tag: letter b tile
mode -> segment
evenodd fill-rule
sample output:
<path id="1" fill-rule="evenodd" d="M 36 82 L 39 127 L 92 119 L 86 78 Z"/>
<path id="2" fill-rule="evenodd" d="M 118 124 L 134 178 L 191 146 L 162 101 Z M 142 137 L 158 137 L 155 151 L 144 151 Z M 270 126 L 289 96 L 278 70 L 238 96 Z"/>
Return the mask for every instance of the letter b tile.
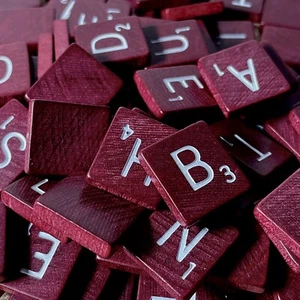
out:
<path id="1" fill-rule="evenodd" d="M 240 170 L 234 161 L 230 158 L 221 145 L 212 134 L 211 131 L 202 120 L 142 150 L 139 156 L 141 164 L 147 172 L 161 195 L 179 223 L 184 226 L 190 225 L 197 221 L 206 214 L 245 192 L 249 187 L 249 182 L 245 176 Z"/>

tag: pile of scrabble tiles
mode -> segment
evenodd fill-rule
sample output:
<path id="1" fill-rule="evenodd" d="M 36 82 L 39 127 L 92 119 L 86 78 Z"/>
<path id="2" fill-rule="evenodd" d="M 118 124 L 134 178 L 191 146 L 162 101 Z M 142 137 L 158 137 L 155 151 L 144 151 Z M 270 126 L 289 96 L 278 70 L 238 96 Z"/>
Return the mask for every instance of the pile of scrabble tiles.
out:
<path id="1" fill-rule="evenodd" d="M 300 0 L 213 0 L 209 1 L 177 0 L 2 0 L 0 4 L 0 272 L 0 299 L 20 300 L 24 299 L 149 300 L 300 300 L 300 169 Z"/>

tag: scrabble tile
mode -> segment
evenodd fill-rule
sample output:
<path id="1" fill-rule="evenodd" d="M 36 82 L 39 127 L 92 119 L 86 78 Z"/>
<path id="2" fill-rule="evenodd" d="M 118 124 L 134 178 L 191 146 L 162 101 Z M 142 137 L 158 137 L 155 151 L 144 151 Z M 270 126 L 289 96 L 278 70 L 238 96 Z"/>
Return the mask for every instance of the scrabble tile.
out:
<path id="1" fill-rule="evenodd" d="M 128 300 L 133 299 L 135 291 L 135 275 L 121 272 L 117 271 L 112 271 L 112 273 L 104 289 L 100 295 L 99 299 L 103 299 L 124 300 Z"/>
<path id="2" fill-rule="evenodd" d="M 24 169 L 26 143 L 27 117 L 27 109 L 21 104 L 17 100 L 13 99 L 0 109 L 0 136 L 1 142 L 0 165 L 0 191 L 6 186 L 20 176 Z"/>
<path id="3" fill-rule="evenodd" d="M 300 3 L 296 0 L 288 0 L 284 1 L 278 0 L 266 0 L 263 8 L 262 25 L 270 25 L 289 28 L 296 29 L 300 29 L 300 21 L 298 18 L 298 11 Z"/>
<path id="4" fill-rule="evenodd" d="M 279 117 L 271 119 L 266 121 L 265 126 L 264 126 L 267 133 L 279 143 L 287 149 L 294 154 L 298 161 L 300 161 L 300 143 L 299 136 L 297 132 L 294 128 L 289 120 L 288 114 L 286 114 Z"/>
<path id="5" fill-rule="evenodd" d="M 42 34 L 39 36 L 38 47 L 38 64 L 37 75 L 38 79 L 40 79 L 52 65 L 53 61 L 53 46 L 54 48 L 53 41 L 53 35 L 50 33 L 44 33 L 46 34 Z"/>
<path id="6" fill-rule="evenodd" d="M 139 92 L 150 110 L 158 119 L 162 119 L 167 115 L 190 110 L 197 110 L 204 115 L 217 108 L 217 104 L 203 84 L 203 81 L 196 66 L 192 65 L 182 66 L 151 69 L 136 71 L 134 78 Z"/>
<path id="7" fill-rule="evenodd" d="M 170 23 L 153 27 L 148 27 L 143 29 L 150 51 L 151 61 L 151 68 L 173 66 L 185 64 L 194 64 L 199 58 L 209 54 L 205 39 L 198 26 L 196 20 L 190 20 L 173 23 Z"/>
<path id="8" fill-rule="evenodd" d="M 61 241 L 65 243 L 68 239 L 55 229 L 47 224 L 43 220 L 39 219 L 34 215 L 33 210 L 33 204 L 37 201 L 38 197 L 46 192 L 59 182 L 59 180 L 43 178 L 39 177 L 31 176 L 26 176 L 14 182 L 9 185 L 10 186 L 5 187 L 1 194 L 1 199 L 4 204 L 18 214 L 28 221 L 33 223 L 37 226 L 42 230 L 50 234 Z"/>
<path id="9" fill-rule="evenodd" d="M 207 273 L 235 240 L 238 234 L 237 230 L 232 227 L 225 227 L 217 229 L 194 226 L 188 229 L 180 228 L 180 224 L 175 220 L 170 212 L 165 211 L 163 212 L 154 212 L 151 216 L 149 220 L 145 220 L 145 224 L 139 226 L 138 231 L 134 233 L 135 240 L 140 242 L 128 246 L 128 255 L 138 263 L 142 269 L 146 272 L 156 281 L 172 296 L 178 299 L 189 299 L 197 291 L 200 282 Z M 187 245 L 187 238 L 189 242 Z"/>
<path id="10" fill-rule="evenodd" d="M 262 41 L 268 42 L 273 46 L 285 63 L 299 70 L 300 64 L 300 59 L 298 58 L 298 54 L 300 50 L 300 43 L 298 42 L 300 35 L 300 28 L 297 30 L 287 28 L 283 28 L 271 26 L 265 26 L 263 30 Z"/>
<path id="11" fill-rule="evenodd" d="M 300 106 L 296 107 L 289 112 L 289 119 L 291 123 L 293 126 L 293 127 L 300 136 L 300 107 L 298 107 Z"/>
<path id="12" fill-rule="evenodd" d="M 282 94 L 290 89 L 290 85 L 259 43 L 255 41 L 250 41 L 205 57 L 199 60 L 198 65 L 201 74 L 226 117 L 228 117 L 237 112 L 276 96 Z"/>
<path id="13" fill-rule="evenodd" d="M 296 299 L 299 297 L 300 289 L 300 284 L 299 286 L 300 280 L 300 275 L 298 274 L 296 274 L 290 271 L 287 276 L 287 279 L 284 286 L 274 293 L 274 299 Z"/>
<path id="14" fill-rule="evenodd" d="M 219 50 L 223 50 L 240 44 L 248 41 L 255 40 L 253 24 L 249 21 L 218 21 L 217 24 L 217 31 L 214 38 L 217 46 Z"/>
<path id="15" fill-rule="evenodd" d="M 42 5 L 42 1 L 40 0 L 12 0 L 10 1 L 2 1 L 0 5 L 0 10 L 8 9 L 12 9 L 33 8 L 38 7 Z"/>
<path id="16" fill-rule="evenodd" d="M 106 258 L 110 256 L 112 251 L 112 247 L 135 220 L 144 209 L 120 198 L 85 183 L 85 176 L 71 176 L 63 180 L 49 191 L 40 197 L 34 205 L 34 211 L 39 218 L 50 225 L 85 247 L 94 252 L 98 255 Z"/>
<path id="17" fill-rule="evenodd" d="M 300 249 L 299 245 L 300 241 L 298 229 L 298 224 L 299 222 L 298 218 L 300 206 L 299 205 L 297 190 L 300 173 L 299 170 L 293 174 L 277 188 L 274 190 L 260 202 L 255 208 L 254 213 L 257 220 L 279 240 L 283 242 L 286 247 L 297 256 L 300 257 Z"/>
<path id="18" fill-rule="evenodd" d="M 230 120 L 221 121 L 212 125 L 211 128 L 214 134 L 221 142 L 226 151 L 230 153 L 237 160 L 256 174 L 261 178 L 271 175 L 289 162 L 292 158 L 291 153 L 286 150 L 275 142 L 267 137 L 263 134 L 245 125 L 242 120 L 234 119 Z"/>
<path id="19" fill-rule="evenodd" d="M 248 221 L 245 225 L 243 230 L 240 231 L 240 235 L 237 241 L 225 255 L 221 259 L 212 273 L 215 280 L 216 284 L 219 282 L 235 288 L 255 293 L 263 293 L 266 285 L 269 262 L 270 241 L 268 237 L 258 225 L 255 229 L 252 221 Z"/>
<path id="20" fill-rule="evenodd" d="M 28 101 L 38 99 L 67 102 L 81 104 L 103 105 L 107 105 L 112 98 L 118 93 L 122 86 L 122 81 L 114 74 L 98 62 L 76 44 L 72 44 L 63 54 L 42 77 L 42 78 L 35 83 L 27 93 L 26 97 Z M 99 90 L 102 90 L 101 95 L 99 95 Z"/>
<path id="21" fill-rule="evenodd" d="M 242 12 L 245 12 L 249 14 L 251 18 L 257 21 L 258 21 L 259 17 L 262 13 L 263 8 L 264 0 L 223 0 L 225 8 Z"/>
<path id="22" fill-rule="evenodd" d="M 173 298 L 158 284 L 150 277 L 145 275 L 141 275 L 139 279 L 139 284 L 138 291 L 137 300 L 151 299 L 152 300 L 175 300 L 175 298 Z M 221 295 L 219 295 L 216 291 L 211 288 L 207 286 L 202 285 L 197 291 L 190 299 L 191 300 L 219 300 L 221 299 Z"/>
<path id="23" fill-rule="evenodd" d="M 76 2 L 73 7 L 69 18 L 68 19 L 69 28 L 71 36 L 74 36 L 75 31 L 75 27 L 79 25 L 83 25 L 93 23 L 98 23 L 103 22 L 108 20 L 112 20 L 126 17 L 130 16 L 131 12 L 131 5 L 129 2 L 121 0 L 110 0 L 105 3 L 105 1 L 101 1 L 95 0 L 87 2 L 81 0 Z"/>
<path id="24" fill-rule="evenodd" d="M 53 24 L 54 36 L 55 59 L 57 60 L 66 50 L 69 46 L 69 37 L 67 21 L 65 20 L 55 20 Z"/>
<path id="25" fill-rule="evenodd" d="M 154 0 L 132 0 L 131 2 L 134 8 L 139 9 L 145 11 L 147 11 L 155 9 L 159 9 L 169 7 L 173 7 L 185 5 L 190 3 L 190 0 L 166 0 L 162 1 Z"/>
<path id="26" fill-rule="evenodd" d="M 175 21 L 171 21 L 167 20 L 154 18 L 150 17 L 139 17 L 139 22 L 143 30 L 144 29 L 150 27 L 154 27 L 162 25 L 175 23 Z"/>
<path id="27" fill-rule="evenodd" d="M 91 24 L 76 27 L 75 32 L 75 39 L 77 44 L 90 53 L 99 61 L 109 66 L 114 66 L 118 68 L 125 67 L 132 69 L 138 69 L 147 66 L 149 57 L 149 50 L 142 30 L 137 17 L 133 16 L 131 17 L 121 18 L 96 24 Z"/>
<path id="28" fill-rule="evenodd" d="M 139 274 L 143 273 L 143 272 L 139 266 L 132 260 L 131 260 L 125 252 L 124 247 L 119 245 L 115 247 L 113 254 L 108 258 L 104 258 L 100 256 L 97 256 L 97 259 L 101 265 L 108 268 L 115 269 L 121 271 L 135 274 Z"/>
<path id="29" fill-rule="evenodd" d="M 28 254 L 28 261 L 20 271 L 20 276 L 11 280 L 1 283 L 0 288 L 5 291 L 32 299 L 58 299 L 65 286 L 69 276 L 80 253 L 82 248 L 74 242 L 62 244 L 50 235 L 38 230 L 36 227 L 30 225 L 28 231 L 29 235 Z"/>
<path id="30" fill-rule="evenodd" d="M 31 175 L 65 175 L 82 173 L 88 170 L 95 156 L 108 127 L 109 123 L 109 108 L 101 106 L 93 106 L 47 101 L 37 100 L 30 103 L 29 113 L 30 117 L 29 126 L 27 137 L 27 147 L 25 161 L 25 172 Z"/>
<path id="31" fill-rule="evenodd" d="M 0 45 L 0 104 L 1 106 L 8 102 L 12 98 L 20 98 L 24 96 L 26 92 L 30 87 L 30 75 L 29 56 L 26 44 L 21 42 L 19 43 L 15 43 L 4 45 Z"/>
<path id="32" fill-rule="evenodd" d="M 213 135 L 208 126 L 202 120 L 142 150 L 139 155 L 140 162 L 147 172 L 166 203 L 178 222 L 183 226 L 187 226 L 196 222 L 202 217 L 220 206 L 241 195 L 249 188 L 250 183 L 235 163 L 228 155 L 221 145 Z"/>
<path id="33" fill-rule="evenodd" d="M 139 164 L 138 153 L 141 149 L 166 137 L 175 132 L 176 130 L 159 122 L 139 113 L 121 107 L 117 112 L 88 173 L 87 178 L 87 182 L 125 199 L 150 209 L 156 209 L 160 201 L 160 196 L 144 170 Z"/>
<path id="34" fill-rule="evenodd" d="M 220 13 L 223 11 L 224 7 L 223 1 L 215 1 L 213 2 L 209 2 L 192 4 L 190 5 L 182 6 L 171 8 L 167 8 L 161 11 L 161 17 L 164 19 L 177 21 L 184 20 L 199 18 L 206 16 L 209 16 Z"/>
<path id="35" fill-rule="evenodd" d="M 28 45 L 29 49 L 33 50 L 37 48 L 38 41 L 40 33 L 52 33 L 52 24 L 54 17 L 54 12 L 52 9 L 44 8 L 30 8 L 26 9 L 22 9 L 0 10 L 0 27 L 2 28 L 0 38 L 0 44 L 7 44 L 17 42 L 24 42 Z"/>

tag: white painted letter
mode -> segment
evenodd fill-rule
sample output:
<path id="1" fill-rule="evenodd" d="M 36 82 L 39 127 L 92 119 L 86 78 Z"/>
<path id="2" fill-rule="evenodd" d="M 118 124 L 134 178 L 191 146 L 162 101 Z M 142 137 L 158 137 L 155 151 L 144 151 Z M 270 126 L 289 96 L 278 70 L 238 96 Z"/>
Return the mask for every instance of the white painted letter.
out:
<path id="1" fill-rule="evenodd" d="M 170 154 L 186 179 L 194 191 L 196 191 L 200 189 L 208 184 L 213 180 L 214 176 L 214 172 L 210 165 L 209 165 L 203 161 L 201 161 L 201 156 L 198 150 L 195 148 L 191 146 L 185 146 L 175 151 Z M 196 183 L 194 179 L 189 172 L 190 168 L 191 169 L 196 167 L 200 167 L 205 169 L 207 173 L 207 177 L 203 180 Z M 177 155 L 185 151 L 189 151 L 193 153 L 195 157 L 195 159 L 192 163 L 185 165 L 182 162 Z"/>
<path id="2" fill-rule="evenodd" d="M 248 0 L 233 0 L 232 3 L 232 5 L 237 6 L 248 8 L 251 8 L 252 7 L 252 3 L 248 2 L 246 1 Z"/>
<path id="3" fill-rule="evenodd" d="M 86 24 L 85 17 L 86 19 L 86 15 L 85 13 L 81 13 L 78 20 L 78 25 L 82 25 Z M 97 16 L 93 16 L 91 22 L 92 23 L 96 23 L 98 22 L 98 18 Z"/>
<path id="4" fill-rule="evenodd" d="M 64 20 L 68 20 L 70 18 L 72 10 L 76 2 L 76 0 L 70 0 L 69 2 L 63 1 L 65 2 L 61 4 L 67 4 L 65 8 L 62 12 L 60 18 L 60 19 Z"/>
<path id="5" fill-rule="evenodd" d="M 228 65 L 227 70 L 233 75 L 240 81 L 249 89 L 253 92 L 255 92 L 259 90 L 260 89 L 256 74 L 255 68 L 254 66 L 253 59 L 248 59 L 247 62 L 248 69 L 245 70 L 240 72 L 236 70 L 233 66 L 229 66 Z M 248 75 L 250 75 L 251 79 L 251 83 L 246 77 Z"/>
<path id="6" fill-rule="evenodd" d="M 31 189 L 40 194 L 41 195 L 42 195 L 46 192 L 44 191 L 41 189 L 40 190 L 40 186 L 41 186 L 49 181 L 47 180 L 49 179 L 45 179 L 41 181 L 31 187 Z"/>
<path id="7" fill-rule="evenodd" d="M 108 33 L 110 34 L 105 34 L 99 35 L 92 39 L 91 44 L 92 55 L 93 54 L 99 54 L 113 52 L 128 49 L 128 44 L 125 38 L 121 34 L 117 33 Z M 96 47 L 96 43 L 102 40 L 107 39 L 114 39 L 112 38 L 119 40 L 121 43 L 119 45 L 102 48 L 97 49 Z"/>
<path id="8" fill-rule="evenodd" d="M 6 67 L 6 71 L 4 75 L 0 80 L 0 84 L 2 84 L 8 81 L 12 74 L 13 70 L 13 65 L 11 59 L 6 56 L 0 56 L 0 61 L 3 61 L 5 63 Z"/>

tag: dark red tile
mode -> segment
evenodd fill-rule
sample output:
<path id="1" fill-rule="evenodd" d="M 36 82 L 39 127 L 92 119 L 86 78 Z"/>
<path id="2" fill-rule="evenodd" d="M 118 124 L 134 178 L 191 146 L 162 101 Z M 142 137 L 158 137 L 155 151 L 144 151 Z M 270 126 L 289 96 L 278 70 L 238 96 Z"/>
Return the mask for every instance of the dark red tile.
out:
<path id="1" fill-rule="evenodd" d="M 106 258 L 110 256 L 112 252 L 112 247 L 135 220 L 144 209 L 120 198 L 85 183 L 85 176 L 72 176 L 64 179 L 49 191 L 40 197 L 34 206 L 34 213 L 41 219 L 64 234 L 95 253 Z"/>
<path id="2" fill-rule="evenodd" d="M 29 56 L 26 44 L 21 42 L 19 43 L 15 43 L 4 45 L 0 45 L 0 67 L 1 65 L 0 74 L 0 104 L 1 106 L 8 102 L 12 98 L 22 98 L 30 87 L 30 75 Z"/>
<path id="3" fill-rule="evenodd" d="M 159 203 L 161 198 L 159 194 L 144 170 L 139 164 L 138 153 L 141 149 L 166 137 L 175 132 L 176 130 L 142 114 L 120 107 L 114 118 L 89 171 L 87 177 L 89 183 L 125 199 L 151 209 L 156 209 Z"/>
<path id="4" fill-rule="evenodd" d="M 3 203 L 19 215 L 30 222 L 34 223 L 40 229 L 50 234 L 61 241 L 65 243 L 68 239 L 55 229 L 47 224 L 41 219 L 37 220 L 37 218 L 33 212 L 33 204 L 37 201 L 38 197 L 46 192 L 59 182 L 59 180 L 56 180 L 38 177 L 30 176 L 26 176 L 21 179 L 10 184 L 9 186 L 5 187 L 1 194 L 1 199 Z"/>
<path id="5" fill-rule="evenodd" d="M 34 8 L 38 7 L 42 5 L 42 0 L 10 0 L 12 1 L 7 1 L 1 2 L 0 6 L 0 10 L 7 9 L 15 9 L 30 8 Z"/>
<path id="6" fill-rule="evenodd" d="M 44 33 L 46 34 L 42 34 L 39 36 L 38 47 L 38 65 L 37 76 L 39 80 L 47 71 L 52 65 L 53 61 L 53 52 L 54 48 L 53 41 L 53 37 L 52 33 Z"/>
<path id="7" fill-rule="evenodd" d="M 69 40 L 68 25 L 66 20 L 55 20 L 53 24 L 54 38 L 55 60 L 56 59 L 57 60 L 67 49 L 69 46 Z"/>
<path id="8" fill-rule="evenodd" d="M 209 16 L 220 13 L 223 11 L 224 7 L 223 1 L 216 1 L 212 2 L 199 3 L 183 6 L 181 6 L 172 8 L 168 8 L 161 11 L 161 17 L 164 19 L 177 21 L 184 20 L 199 18 L 206 16 Z"/>
<path id="9" fill-rule="evenodd" d="M 240 236 L 236 242 L 220 261 L 220 262 L 216 267 L 212 274 L 212 280 L 217 284 L 226 285 L 238 289 L 248 291 L 254 293 L 260 293 L 264 292 L 267 279 L 269 260 L 270 241 L 268 237 L 262 229 L 251 221 L 248 221 L 244 226 L 245 228 L 240 231 Z"/>
<path id="10" fill-rule="evenodd" d="M 200 30 L 196 21 L 194 20 L 187 20 L 189 21 L 184 21 L 154 26 L 147 27 L 143 29 L 150 51 L 151 59 L 151 68 L 173 66 L 185 64 L 195 64 L 199 58 L 209 54 L 209 50 L 206 44 L 205 38 Z"/>
<path id="11" fill-rule="evenodd" d="M 292 125 L 296 132 L 300 135 L 300 107 L 298 106 L 291 110 L 289 114 L 289 119 Z"/>
<path id="12" fill-rule="evenodd" d="M 27 137 L 27 147 L 25 163 L 25 172 L 32 175 L 65 175 L 82 173 L 88 170 L 95 156 L 109 125 L 109 119 L 110 115 L 108 107 L 98 106 L 92 106 L 66 103 L 36 100 L 30 103 L 30 116 L 29 127 Z"/>
<path id="13" fill-rule="evenodd" d="M 103 65 L 98 62 L 86 52 L 76 44 L 72 44 L 63 54 L 41 78 L 41 79 L 37 81 L 27 93 L 26 97 L 28 101 L 39 99 L 55 101 L 94 105 L 107 105 L 122 87 L 122 82 L 115 74 L 110 71 Z M 99 90 L 101 90 L 101 94 L 99 94 Z"/>
<path id="14" fill-rule="evenodd" d="M 223 0 L 225 8 L 241 12 L 244 12 L 249 14 L 251 18 L 257 21 L 259 20 L 262 13 L 263 8 L 264 0 Z"/>
<path id="15" fill-rule="evenodd" d="M 276 26 L 296 29 L 300 29 L 300 21 L 298 17 L 298 11 L 300 6 L 300 2 L 296 0 L 288 0 L 284 1 L 278 0 L 265 0 L 264 9 L 263 7 L 262 25 L 271 25 Z"/>
<path id="16" fill-rule="evenodd" d="M 100 295 L 99 299 L 122 300 L 127 300 L 134 299 L 135 291 L 135 275 L 121 272 L 117 271 L 112 271 L 112 273 L 105 287 Z"/>
<path id="17" fill-rule="evenodd" d="M 197 290 L 200 285 L 200 282 L 207 273 L 215 264 L 237 237 L 238 233 L 236 229 L 232 227 L 225 227 L 216 229 L 194 226 L 188 229 L 180 228 L 180 224 L 176 222 L 171 213 L 166 211 L 153 213 L 149 220 L 145 220 L 145 224 L 139 227 L 139 232 L 134 234 L 135 242 L 138 238 L 139 243 L 135 243 L 129 246 L 128 255 L 138 263 L 142 269 L 146 272 L 166 290 L 172 296 L 179 299 L 189 299 Z M 187 245 L 187 239 L 190 241 Z"/>
<path id="18" fill-rule="evenodd" d="M 232 116 L 232 114 L 276 96 L 282 94 L 290 89 L 290 85 L 260 44 L 255 41 L 250 41 L 205 57 L 199 60 L 198 65 L 201 74 L 226 117 Z"/>
<path id="19" fill-rule="evenodd" d="M 54 15 L 54 11 L 52 9 L 44 8 L 30 8 L 26 9 L 22 9 L 0 10 L 0 25 L 2 29 L 0 37 L 0 44 L 7 44 L 17 42 L 24 42 L 28 45 L 30 49 L 36 49 L 38 43 L 39 35 L 42 33 L 52 33 Z"/>
<path id="20" fill-rule="evenodd" d="M 196 66 L 192 65 L 187 66 L 169 67 L 137 71 L 134 78 L 140 94 L 150 110 L 158 119 L 161 119 L 168 115 L 176 113 L 185 112 L 191 110 L 198 110 L 198 113 L 205 115 L 211 111 L 211 114 L 218 107 L 217 104 L 208 91 L 207 87 L 203 85 L 203 81 Z"/>
<path id="21" fill-rule="evenodd" d="M 125 252 L 124 247 L 119 245 L 115 247 L 113 254 L 109 258 L 105 258 L 98 256 L 97 255 L 97 259 L 102 266 L 113 269 L 126 272 L 135 274 L 139 274 L 143 273 L 143 272 L 139 266 L 131 259 L 128 256 Z"/>
<path id="22" fill-rule="evenodd" d="M 115 68 L 126 67 L 132 69 L 137 69 L 142 68 L 148 65 L 149 55 L 149 50 L 141 27 L 137 17 L 133 16 L 132 17 L 122 18 L 96 24 L 91 24 L 76 27 L 75 32 L 75 37 L 76 43 L 88 52 L 92 54 L 99 61 Z"/>
<path id="23" fill-rule="evenodd" d="M 13 99 L 0 109 L 0 135 L 1 141 L 0 164 L 0 175 L 1 179 L 0 184 L 0 191 L 6 186 L 15 180 L 24 171 L 24 167 L 26 144 L 27 116 L 27 109 L 21 104 L 17 100 Z"/>
<path id="24" fill-rule="evenodd" d="M 298 227 L 299 223 L 300 205 L 298 199 L 298 193 L 297 189 L 300 176 L 300 171 L 298 170 L 285 181 L 280 186 L 274 190 L 267 196 L 256 206 L 254 211 L 256 219 L 261 223 L 263 227 L 267 229 L 277 240 L 282 241 L 283 245 L 289 250 L 297 256 L 300 257 L 300 239 Z"/>
<path id="25" fill-rule="evenodd" d="M 219 21 L 217 24 L 217 32 L 215 37 L 216 43 L 219 50 L 223 50 L 240 44 L 248 41 L 255 40 L 253 23 L 249 21 Z"/>
<path id="26" fill-rule="evenodd" d="M 300 141 L 298 133 L 296 131 L 289 120 L 288 114 L 286 114 L 276 118 L 267 121 L 264 126 L 267 133 L 279 143 L 295 155 L 299 162 L 300 160 Z"/>
<path id="27" fill-rule="evenodd" d="M 251 128 L 245 125 L 242 120 L 235 119 L 233 120 L 229 120 L 221 121 L 212 125 L 211 128 L 215 136 L 221 141 L 224 148 L 236 159 L 253 172 L 261 177 L 265 177 L 271 175 L 290 161 L 292 157 L 291 153 L 275 142 L 258 131 Z"/>
<path id="28" fill-rule="evenodd" d="M 189 4 L 190 2 L 190 0 L 163 0 L 165 1 L 157 0 L 131 0 L 132 4 L 134 7 L 135 8 L 140 9 L 144 11 L 147 11 L 155 9 L 159 9 L 169 7 L 174 7 Z"/>
<path id="29" fill-rule="evenodd" d="M 142 165 L 150 176 L 152 181 L 179 223 L 184 226 L 190 225 L 196 222 L 202 217 L 220 206 L 241 195 L 249 188 L 250 184 L 245 176 L 223 148 L 219 141 L 214 137 L 211 130 L 204 122 L 200 121 L 142 150 L 139 156 Z"/>
<path id="30" fill-rule="evenodd" d="M 262 41 L 270 43 L 275 49 L 284 61 L 284 62 L 293 67 L 299 69 L 300 67 L 300 60 L 298 56 L 300 49 L 300 44 L 299 40 L 300 36 L 300 30 L 295 30 L 287 28 L 283 28 L 271 26 L 265 26 L 263 30 Z"/>
<path id="31" fill-rule="evenodd" d="M 35 226 L 28 228 L 29 238 L 29 254 L 28 261 L 20 271 L 20 276 L 11 280 L 1 283 L 0 286 L 2 290 L 32 299 L 58 299 L 63 290 L 68 278 L 81 251 L 81 246 L 73 242 L 62 244 L 50 235 L 40 231 Z"/>
<path id="32" fill-rule="evenodd" d="M 139 280 L 139 284 L 138 291 L 137 300 L 151 299 L 152 300 L 175 300 L 175 298 L 171 297 L 163 288 L 150 277 L 145 275 L 141 275 Z M 219 300 L 224 299 L 218 293 L 211 288 L 208 288 L 210 287 L 202 285 L 197 291 L 190 299 L 191 300 Z"/>

